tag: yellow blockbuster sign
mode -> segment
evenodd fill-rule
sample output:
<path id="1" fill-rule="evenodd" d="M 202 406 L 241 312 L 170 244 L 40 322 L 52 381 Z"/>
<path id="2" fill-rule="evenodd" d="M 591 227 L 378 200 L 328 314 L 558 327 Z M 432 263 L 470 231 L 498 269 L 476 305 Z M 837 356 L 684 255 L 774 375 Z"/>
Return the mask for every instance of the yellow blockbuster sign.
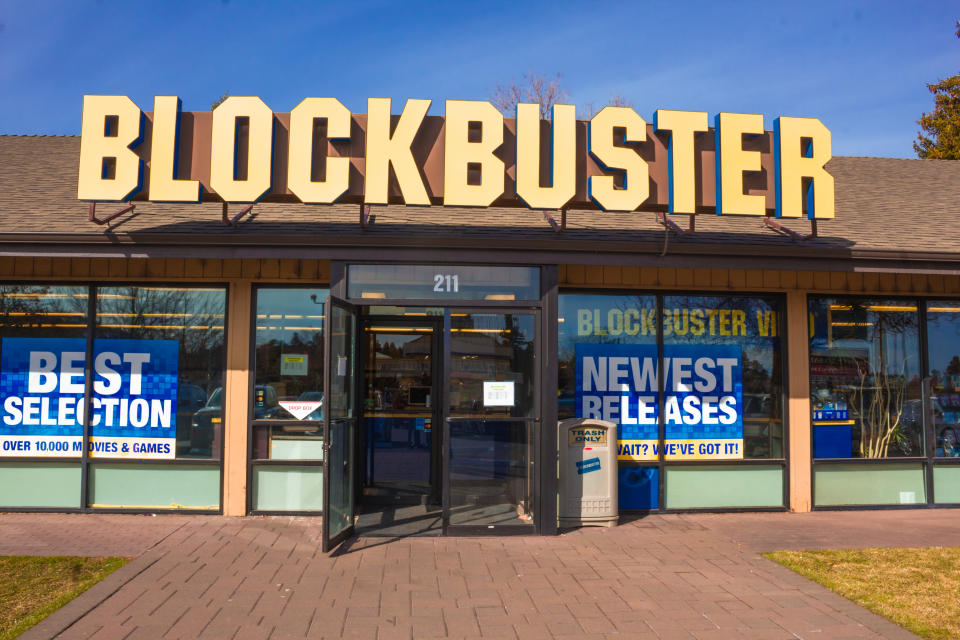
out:
<path id="1" fill-rule="evenodd" d="M 514 118 L 507 118 L 487 101 L 447 100 L 444 117 L 428 116 L 431 100 L 409 99 L 396 115 L 388 98 L 368 98 L 367 114 L 353 114 L 336 98 L 306 98 L 289 113 L 275 113 L 258 97 L 229 97 L 211 112 L 182 112 L 177 96 L 156 96 L 152 112 L 145 112 L 126 96 L 86 95 L 83 104 L 78 199 L 94 201 L 141 200 L 196 203 L 204 199 L 246 204 L 263 200 L 327 204 L 339 201 L 384 204 L 471 206 L 524 206 L 535 209 L 596 208 L 609 211 L 664 210 L 676 214 L 707 213 L 821 219 L 834 218 L 834 180 L 824 167 L 831 157 L 831 132 L 816 118 L 778 117 L 768 132 L 761 114 L 719 113 L 710 128 L 706 112 L 657 110 L 650 124 L 630 107 L 608 106 L 587 121 L 577 121 L 573 105 L 554 105 L 550 120 L 541 120 L 537 104 L 518 104 Z"/>

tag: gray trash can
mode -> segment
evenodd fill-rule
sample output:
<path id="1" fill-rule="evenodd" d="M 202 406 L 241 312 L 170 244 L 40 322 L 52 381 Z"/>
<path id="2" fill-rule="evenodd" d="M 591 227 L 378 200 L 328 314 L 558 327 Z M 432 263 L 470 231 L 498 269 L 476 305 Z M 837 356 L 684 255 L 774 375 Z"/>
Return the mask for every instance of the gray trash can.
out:
<path id="1" fill-rule="evenodd" d="M 559 452 L 559 490 L 558 523 L 560 527 L 589 526 L 615 526 L 618 521 L 617 424 L 603 420 L 575 418 L 560 422 L 558 438 Z"/>

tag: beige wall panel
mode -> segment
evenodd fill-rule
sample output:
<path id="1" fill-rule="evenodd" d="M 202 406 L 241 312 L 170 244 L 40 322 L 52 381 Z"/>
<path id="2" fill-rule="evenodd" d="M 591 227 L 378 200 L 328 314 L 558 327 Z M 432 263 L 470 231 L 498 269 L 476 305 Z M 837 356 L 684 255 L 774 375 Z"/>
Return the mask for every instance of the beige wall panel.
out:
<path id="1" fill-rule="evenodd" d="M 126 276 L 133 278 L 140 278 L 146 275 L 147 259 L 135 258 L 126 261 Z"/>
<path id="2" fill-rule="evenodd" d="M 165 259 L 165 276 L 171 278 L 180 278 L 184 276 L 185 272 L 185 260 L 180 258 Z"/>
<path id="3" fill-rule="evenodd" d="M 830 272 L 830 278 L 829 289 L 832 291 L 847 291 L 847 279 L 845 273 L 835 272 Z"/>
<path id="4" fill-rule="evenodd" d="M 251 283 L 246 280 L 235 280 L 230 282 L 229 297 L 229 326 L 227 332 L 227 367 L 225 393 L 224 438 L 224 463 L 223 512 L 229 516 L 241 516 L 246 514 L 246 503 L 248 448 L 247 437 L 249 402 L 250 323 Z"/>
<path id="5" fill-rule="evenodd" d="M 872 292 L 874 291 L 878 291 L 880 287 L 879 280 L 880 282 L 880 273 L 868 272 L 863 274 L 863 290 Z"/>
<path id="6" fill-rule="evenodd" d="M 48 257 L 39 257 L 34 259 L 34 275 L 39 277 L 50 276 L 52 272 L 52 259 Z"/>
<path id="7" fill-rule="evenodd" d="M 657 268 L 649 267 L 640 267 L 640 284 L 644 287 L 651 287 L 657 285 L 659 273 Z"/>
<path id="8" fill-rule="evenodd" d="M 109 277 L 121 278 L 127 276 L 127 270 L 128 260 L 120 258 L 113 258 L 109 260 L 108 270 L 109 272 Z"/>
<path id="9" fill-rule="evenodd" d="M 260 262 L 260 277 L 266 279 L 276 279 L 280 277 L 279 259 L 262 259 Z"/>
<path id="10" fill-rule="evenodd" d="M 330 277 L 330 262 L 326 260 L 321 261 L 316 261 L 316 271 L 317 269 L 316 279 L 322 282 L 329 283 Z"/>
<path id="11" fill-rule="evenodd" d="M 204 278 L 219 278 L 222 276 L 223 266 L 223 261 L 218 259 L 202 259 L 202 274 Z"/>
<path id="12" fill-rule="evenodd" d="M 586 282 L 585 277 L 585 267 L 582 265 L 568 265 L 567 271 L 570 284 L 583 284 Z"/>
<path id="13" fill-rule="evenodd" d="M 928 277 L 923 274 L 911 274 L 911 287 L 913 292 L 920 293 L 925 293 L 929 291 Z"/>
<path id="14" fill-rule="evenodd" d="M 285 279 L 295 279 L 300 277 L 301 268 L 300 270 L 301 261 L 294 259 L 281 259 L 279 262 L 279 277 Z"/>
<path id="15" fill-rule="evenodd" d="M 858 272 L 852 272 L 847 274 L 847 287 L 850 292 L 860 292 L 864 290 L 863 283 L 864 285 L 863 274 Z"/>
<path id="16" fill-rule="evenodd" d="M 184 267 L 184 275 L 188 278 L 201 278 L 203 275 L 203 260 L 196 258 L 189 258 L 185 260 Z"/>
<path id="17" fill-rule="evenodd" d="M 638 286 L 640 283 L 640 267 L 626 266 L 621 268 L 621 281 L 624 286 Z"/>
<path id="18" fill-rule="evenodd" d="M 785 289 L 797 289 L 797 272 L 791 271 L 780 272 L 780 286 Z"/>
<path id="19" fill-rule="evenodd" d="M 14 274 L 15 259 L 12 257 L 0 257 L 0 275 L 5 276 L 9 276 Z"/>
<path id="20" fill-rule="evenodd" d="M 241 276 L 242 272 L 242 261 L 239 259 L 227 259 L 222 261 L 222 277 L 227 278 L 237 278 Z"/>
<path id="21" fill-rule="evenodd" d="M 145 276 L 151 278 L 162 278 L 166 277 L 166 265 L 164 260 L 160 259 L 151 259 L 146 261 L 146 271 Z"/>
<path id="22" fill-rule="evenodd" d="M 792 291 L 787 293 L 787 360 L 789 364 L 788 431 L 790 490 L 790 510 L 798 512 L 811 511 L 811 431 L 809 389 L 808 316 L 805 292 Z"/>
<path id="23" fill-rule="evenodd" d="M 813 272 L 807 271 L 799 271 L 797 274 L 797 288 L 803 290 L 812 289 L 814 284 L 814 276 Z"/>
<path id="24" fill-rule="evenodd" d="M 603 268 L 603 282 L 605 285 L 614 286 L 622 284 L 622 279 L 621 266 L 604 265 Z"/>
<path id="25" fill-rule="evenodd" d="M 945 291 L 948 293 L 955 293 L 960 292 L 960 278 L 949 276 L 945 278 Z"/>
<path id="26" fill-rule="evenodd" d="M 693 269 L 693 284 L 697 287 L 709 287 L 711 284 L 711 269 Z"/>
<path id="27" fill-rule="evenodd" d="M 763 270 L 763 288 L 779 288 L 781 285 L 780 278 L 782 272 L 774 270 Z"/>
<path id="28" fill-rule="evenodd" d="M 828 272 L 813 272 L 813 278 L 814 282 L 812 287 L 818 290 L 830 290 L 831 286 L 831 274 Z"/>
<path id="29" fill-rule="evenodd" d="M 305 260 L 299 262 L 299 278 L 307 280 L 318 280 L 325 281 L 329 280 L 327 262 L 323 262 L 315 260 Z"/>
<path id="30" fill-rule="evenodd" d="M 90 276 L 94 278 L 104 278 L 109 276 L 109 266 L 108 259 L 104 258 L 95 258 L 91 260 Z"/>
<path id="31" fill-rule="evenodd" d="M 930 275 L 928 278 L 928 282 L 931 293 L 943 293 L 945 290 L 945 285 L 944 276 L 940 275 Z"/>
<path id="32" fill-rule="evenodd" d="M 587 284 L 600 285 L 603 283 L 603 270 L 601 266 L 588 265 L 586 268 L 585 279 Z"/>
<path id="33" fill-rule="evenodd" d="M 746 286 L 746 271 L 741 269 L 733 269 L 729 271 L 729 287 L 736 289 L 744 289 Z"/>
<path id="34" fill-rule="evenodd" d="M 255 279 L 260 277 L 260 260 L 256 259 L 242 259 L 242 277 L 245 279 Z"/>
<path id="35" fill-rule="evenodd" d="M 763 270 L 746 270 L 746 288 L 753 290 L 758 289 L 763 287 Z"/>
<path id="36" fill-rule="evenodd" d="M 33 275 L 33 257 L 27 257 L 17 256 L 14 267 L 14 274 L 18 276 L 28 277 Z"/>
<path id="37" fill-rule="evenodd" d="M 57 258 L 53 260 L 52 267 L 52 277 L 66 277 L 70 275 L 72 266 L 70 259 L 64 258 Z"/>
<path id="38" fill-rule="evenodd" d="M 881 273 L 879 276 L 879 290 L 885 292 L 893 291 L 897 289 L 895 274 L 887 273 Z"/>
<path id="39" fill-rule="evenodd" d="M 685 268 L 676 269 L 676 284 L 680 287 L 689 287 L 693 286 L 693 269 Z"/>
<path id="40" fill-rule="evenodd" d="M 676 286 L 677 282 L 677 273 L 675 269 L 663 268 L 658 268 L 658 284 L 661 286 Z"/>
<path id="41" fill-rule="evenodd" d="M 905 273 L 895 273 L 895 291 L 911 291 L 912 279 L 911 274 Z"/>
<path id="42" fill-rule="evenodd" d="M 81 258 L 71 258 L 71 275 L 78 277 L 88 277 L 90 272 L 89 259 Z"/>

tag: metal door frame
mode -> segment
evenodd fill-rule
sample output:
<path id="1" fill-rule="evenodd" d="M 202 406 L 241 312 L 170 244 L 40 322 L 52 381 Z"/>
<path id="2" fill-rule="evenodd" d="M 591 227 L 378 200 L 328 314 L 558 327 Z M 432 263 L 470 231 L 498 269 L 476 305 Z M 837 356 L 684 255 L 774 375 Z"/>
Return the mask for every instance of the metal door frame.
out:
<path id="1" fill-rule="evenodd" d="M 335 306 L 353 315 L 355 335 L 350 356 L 353 360 L 353 410 L 352 427 L 348 427 L 349 437 L 353 439 L 354 445 L 352 454 L 346 462 L 351 465 L 356 465 L 357 434 L 359 421 L 358 409 L 359 399 L 356 392 L 356 364 L 358 360 L 359 341 L 359 316 L 357 307 L 330 293 L 328 297 L 324 315 L 324 354 L 325 360 L 324 395 L 326 407 L 324 412 L 323 477 L 322 507 L 323 511 L 321 534 L 322 550 L 325 554 L 355 533 L 354 515 L 356 500 L 355 472 L 352 467 L 347 475 L 348 481 L 353 487 L 352 496 L 349 507 L 351 511 L 350 524 L 331 538 L 330 533 L 330 480 L 332 476 L 330 468 L 331 439 L 330 435 L 331 417 L 331 397 L 330 392 L 332 373 L 330 365 L 332 356 L 331 345 L 333 326 L 331 320 L 332 310 Z"/>
<path id="2" fill-rule="evenodd" d="M 443 370 L 448 373 L 443 377 L 442 416 L 443 441 L 442 470 L 442 535 L 494 536 L 539 534 L 543 532 L 541 506 L 545 501 L 541 494 L 540 479 L 543 472 L 541 465 L 555 465 L 556 458 L 541 460 L 543 433 L 543 414 L 542 371 L 545 353 L 541 319 L 542 308 L 517 304 L 513 307 L 466 305 L 444 306 L 443 339 Z M 451 500 L 450 489 L 450 424 L 454 421 L 465 421 L 471 418 L 453 418 L 449 415 L 450 399 L 451 344 L 452 332 L 451 311 L 470 314 L 503 315 L 511 314 L 532 316 L 534 323 L 534 342 L 533 393 L 534 409 L 532 418 L 512 418 L 511 421 L 524 423 L 533 431 L 528 450 L 528 470 L 532 457 L 533 471 L 529 490 L 532 495 L 533 523 L 529 525 L 515 525 L 503 527 L 493 527 L 485 525 L 450 525 Z"/>
<path id="3" fill-rule="evenodd" d="M 428 327 L 432 330 L 431 341 L 432 402 L 431 449 L 431 473 L 434 477 L 431 483 L 431 497 L 436 491 L 436 497 L 442 496 L 443 488 L 443 476 L 442 455 L 437 453 L 443 442 L 443 415 L 440 401 L 443 397 L 444 358 L 442 357 L 443 339 L 443 318 L 439 316 L 374 316 L 367 315 L 359 317 L 359 362 L 365 367 L 358 379 L 358 449 L 356 453 L 360 461 L 355 470 L 358 488 L 364 486 L 367 469 L 365 415 L 364 404 L 362 400 L 366 385 L 367 332 L 373 327 L 394 328 Z"/>

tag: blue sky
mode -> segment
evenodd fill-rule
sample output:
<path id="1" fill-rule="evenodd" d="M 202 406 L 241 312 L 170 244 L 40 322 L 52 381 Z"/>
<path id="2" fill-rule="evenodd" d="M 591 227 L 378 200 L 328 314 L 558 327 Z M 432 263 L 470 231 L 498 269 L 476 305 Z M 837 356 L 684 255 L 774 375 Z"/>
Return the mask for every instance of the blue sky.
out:
<path id="1" fill-rule="evenodd" d="M 572 104 L 601 106 L 615 94 L 623 95 L 648 120 L 656 108 L 763 113 L 768 129 L 777 115 L 819 117 L 833 132 L 834 155 L 912 157 L 918 117 L 933 106 L 925 84 L 960 72 L 960 44 L 952 26 L 960 16 L 960 2 L 941 0 L 917 2 L 589 2 L 429 3 L 398 0 L 348 3 L 262 2 L 18 1 L 0 0 L 0 133 L 78 134 L 84 93 L 127 94 L 144 110 L 152 109 L 153 95 L 180 95 L 186 110 L 207 110 L 220 94 L 260 96 L 275 111 L 286 112 L 307 96 L 335 96 L 354 112 L 366 112 L 366 97 L 433 98 L 432 114 L 442 114 L 444 99 L 486 99 L 495 85 L 528 72 L 561 73 Z"/>

